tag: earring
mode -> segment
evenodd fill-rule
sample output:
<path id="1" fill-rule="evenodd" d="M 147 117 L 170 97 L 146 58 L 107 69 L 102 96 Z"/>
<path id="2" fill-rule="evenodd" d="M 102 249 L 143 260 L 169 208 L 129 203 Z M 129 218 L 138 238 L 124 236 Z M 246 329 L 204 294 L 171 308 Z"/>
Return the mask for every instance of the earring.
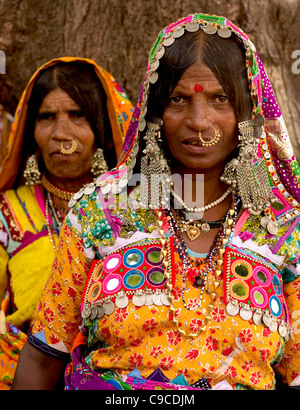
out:
<path id="1" fill-rule="evenodd" d="M 35 153 L 28 158 L 28 159 L 26 163 L 25 169 L 23 174 L 26 180 L 25 184 L 30 186 L 38 184 L 42 183 L 41 182 L 41 172 L 39 171 L 37 158 Z"/>
<path id="2" fill-rule="evenodd" d="M 200 143 L 202 144 L 200 145 L 206 147 L 210 146 L 213 146 L 217 144 L 220 139 L 220 134 L 218 130 L 213 126 L 211 125 L 210 127 L 214 129 L 215 134 L 213 138 L 209 137 L 207 142 L 202 138 L 202 134 L 200 130 L 198 133 L 199 144 Z"/>
<path id="3" fill-rule="evenodd" d="M 265 163 L 262 158 L 257 157 L 258 147 L 259 140 L 255 137 L 255 133 L 258 134 L 254 120 L 248 120 L 238 124 L 240 133 L 239 138 L 239 145 L 240 149 L 238 157 L 231 160 L 225 167 L 223 174 L 220 179 L 231 186 L 236 193 L 240 196 L 244 207 L 248 209 L 249 213 L 254 214 L 260 214 L 264 209 L 268 208 L 275 199 L 269 184 L 267 171 Z"/>
<path id="4" fill-rule="evenodd" d="M 155 119 L 147 123 L 147 130 L 143 138 L 146 142 L 146 146 L 142 153 L 146 154 L 141 158 L 141 183 L 140 204 L 142 208 L 147 208 L 149 202 L 149 208 L 157 209 L 160 205 L 165 208 L 170 196 L 170 191 L 171 173 L 163 152 L 158 143 L 161 142 L 160 133 L 160 129 L 163 122 L 161 119 Z"/>
<path id="5" fill-rule="evenodd" d="M 91 168 L 90 170 L 93 176 L 96 178 L 100 175 L 101 175 L 108 171 L 108 166 L 104 157 L 103 150 L 100 148 L 98 148 L 95 152 L 92 159 Z"/>

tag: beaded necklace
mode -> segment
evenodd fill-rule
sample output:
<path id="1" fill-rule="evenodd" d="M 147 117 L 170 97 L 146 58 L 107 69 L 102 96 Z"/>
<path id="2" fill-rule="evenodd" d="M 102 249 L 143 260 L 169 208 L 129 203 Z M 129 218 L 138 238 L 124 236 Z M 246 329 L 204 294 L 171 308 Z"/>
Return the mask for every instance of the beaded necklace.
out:
<path id="1" fill-rule="evenodd" d="M 175 245 L 183 262 L 182 277 L 183 275 L 182 283 L 183 281 L 182 297 L 184 305 L 187 310 L 196 310 L 201 306 L 202 302 L 204 289 L 208 292 L 209 291 L 206 287 L 208 274 L 212 271 L 216 264 L 217 260 L 216 255 L 217 251 L 222 244 L 222 240 L 225 236 L 226 223 L 229 217 L 229 212 L 226 213 L 225 218 L 223 218 L 223 225 L 221 229 L 214 240 L 207 257 L 202 261 L 209 267 L 205 266 L 200 272 L 195 266 L 194 268 L 190 255 L 189 257 L 187 246 L 182 236 L 181 232 L 173 215 L 169 210 L 169 227 L 175 240 Z M 201 287 L 199 302 L 196 306 L 190 307 L 186 304 L 185 298 L 186 280 L 188 278 L 192 280 L 194 287 Z M 235 223 L 238 211 L 239 198 L 234 198 L 234 211 L 232 229 L 234 228 Z M 198 261 L 196 259 L 196 266 Z M 205 279 L 202 279 L 203 275 Z"/>
<path id="2" fill-rule="evenodd" d="M 240 201 L 240 197 L 234 196 L 234 208 L 230 208 L 226 215 L 222 229 L 211 249 L 207 257 L 209 265 L 208 272 L 204 275 L 205 277 L 202 288 L 200 293 L 198 306 L 194 309 L 201 306 L 204 288 L 210 296 L 211 300 L 208 306 L 208 312 L 205 318 L 204 324 L 200 328 L 198 333 L 191 333 L 187 334 L 184 329 L 181 328 L 179 320 L 176 314 L 176 310 L 174 306 L 174 297 L 173 292 L 171 261 L 170 256 L 164 248 L 166 243 L 163 226 L 164 222 L 163 217 L 163 211 L 159 210 L 157 211 L 159 231 L 161 236 L 160 240 L 162 248 L 162 253 L 164 257 L 163 264 L 165 268 L 165 273 L 167 280 L 167 287 L 169 291 L 169 298 L 171 302 L 171 307 L 172 319 L 180 333 L 187 337 L 195 338 L 205 330 L 213 307 L 213 303 L 216 297 L 216 290 L 220 283 L 220 276 L 222 275 L 223 259 L 225 251 L 225 247 L 228 242 L 228 238 L 233 231 L 237 215 L 238 214 L 237 205 Z M 188 254 L 186 245 L 184 239 L 178 237 L 178 226 L 176 229 L 176 221 L 170 212 L 165 218 L 170 231 L 174 239 L 175 244 L 181 259 L 183 262 L 183 282 L 186 283 L 185 272 L 186 266 L 192 267 Z M 212 271 L 213 267 L 216 267 L 214 274 L 215 278 L 212 291 L 206 288 L 207 280 L 207 275 Z M 182 296 L 185 308 L 189 310 L 195 310 L 189 308 L 186 303 L 184 294 L 185 286 L 183 286 Z M 215 260 L 213 262 L 213 255 L 217 253 Z"/>
<path id="3" fill-rule="evenodd" d="M 51 197 L 51 195 L 48 191 L 45 206 L 45 216 L 47 227 L 48 234 L 50 239 L 50 241 L 54 250 L 56 250 L 56 248 L 52 231 L 54 230 L 57 236 L 59 236 L 60 231 L 62 223 L 55 209 L 55 207 Z"/>

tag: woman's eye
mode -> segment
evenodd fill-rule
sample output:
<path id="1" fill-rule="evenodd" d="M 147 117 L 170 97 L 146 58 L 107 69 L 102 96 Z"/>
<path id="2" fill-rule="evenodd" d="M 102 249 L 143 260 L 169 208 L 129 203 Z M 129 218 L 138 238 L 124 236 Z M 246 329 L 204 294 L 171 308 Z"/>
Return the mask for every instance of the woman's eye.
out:
<path id="1" fill-rule="evenodd" d="M 170 100 L 171 103 L 173 103 L 177 104 L 183 102 L 183 97 L 179 96 L 174 96 L 176 97 L 171 97 Z"/>
<path id="2" fill-rule="evenodd" d="M 45 113 L 39 113 L 37 117 L 37 120 L 48 120 L 53 119 L 55 118 L 55 114 L 53 113 L 47 112 L 43 112 Z"/>
<path id="3" fill-rule="evenodd" d="M 220 103 L 227 103 L 229 100 L 227 96 L 223 95 L 217 95 L 219 96 L 215 96 L 215 100 Z"/>
<path id="4" fill-rule="evenodd" d="M 75 110 L 70 112 L 70 117 L 73 118 L 77 119 L 82 118 L 85 116 L 83 111 L 80 110 L 76 111 Z"/>

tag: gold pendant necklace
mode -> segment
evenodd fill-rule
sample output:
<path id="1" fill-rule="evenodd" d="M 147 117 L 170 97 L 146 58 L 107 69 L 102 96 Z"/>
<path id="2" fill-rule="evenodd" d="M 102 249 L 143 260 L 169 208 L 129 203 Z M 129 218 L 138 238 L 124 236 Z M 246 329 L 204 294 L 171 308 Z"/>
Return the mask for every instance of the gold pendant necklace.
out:
<path id="1" fill-rule="evenodd" d="M 213 288 L 212 292 L 209 292 L 211 300 L 208 306 L 208 311 L 205 317 L 205 320 L 198 333 L 191 333 L 187 334 L 185 330 L 181 328 L 179 319 L 176 315 L 176 310 L 174 306 L 173 283 L 172 279 L 171 258 L 171 249 L 169 245 L 165 250 L 165 245 L 167 241 L 164 235 L 165 233 L 162 227 L 164 223 L 163 218 L 163 212 L 160 210 L 157 211 L 159 231 L 161 237 L 160 242 L 162 247 L 163 263 L 165 270 L 165 275 L 167 279 L 167 288 L 169 291 L 169 298 L 171 303 L 170 307 L 172 315 L 172 320 L 181 334 L 187 337 L 195 338 L 205 331 L 207 324 L 211 317 L 210 315 L 214 305 L 213 304 L 217 295 L 216 290 L 220 283 L 222 272 L 223 274 L 223 267 L 225 247 L 228 242 L 228 236 L 232 233 L 233 217 L 235 210 L 234 208 L 230 208 L 228 212 L 228 219 L 223 223 L 224 232 L 224 236 L 221 243 L 221 246 L 218 251 L 218 257 L 216 261 L 216 266 L 215 275 L 216 279 L 213 283 Z"/>

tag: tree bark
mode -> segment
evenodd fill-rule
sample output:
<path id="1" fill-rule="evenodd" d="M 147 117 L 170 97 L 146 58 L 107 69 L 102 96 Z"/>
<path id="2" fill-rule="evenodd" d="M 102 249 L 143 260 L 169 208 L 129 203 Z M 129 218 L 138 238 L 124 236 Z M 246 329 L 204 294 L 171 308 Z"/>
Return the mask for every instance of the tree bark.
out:
<path id="1" fill-rule="evenodd" d="M 52 58 L 68 55 L 92 58 L 115 76 L 117 80 L 123 87 L 135 105 L 146 69 L 148 53 L 160 30 L 171 22 L 190 13 L 199 12 L 206 12 L 225 16 L 241 27 L 251 38 L 266 68 L 276 93 L 298 160 L 300 156 L 300 105 L 298 96 L 300 91 L 300 74 L 293 73 L 292 68 L 295 61 L 292 57 L 293 51 L 300 50 L 300 0 L 206 0 L 121 0 L 0 0 L 0 49 L 6 53 L 6 74 L 0 74 L 0 101 L 6 110 L 13 114 L 18 100 L 26 84 L 35 70 L 41 65 Z"/>

